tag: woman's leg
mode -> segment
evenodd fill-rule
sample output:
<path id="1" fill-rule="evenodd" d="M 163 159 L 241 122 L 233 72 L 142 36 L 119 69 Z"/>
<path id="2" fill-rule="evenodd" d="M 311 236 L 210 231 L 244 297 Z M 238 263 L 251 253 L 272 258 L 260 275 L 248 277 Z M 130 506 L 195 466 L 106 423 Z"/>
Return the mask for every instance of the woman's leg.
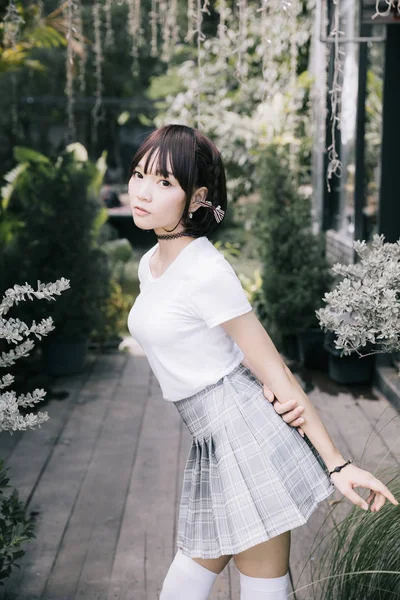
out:
<path id="1" fill-rule="evenodd" d="M 289 580 L 288 570 L 289 566 L 290 544 L 290 530 L 233 556 L 236 566 L 239 570 L 240 578 L 241 600 L 287 600 Z"/>
<path id="2" fill-rule="evenodd" d="M 216 559 L 209 559 L 191 558 L 183 554 L 179 547 L 178 550 L 164 580 L 159 600 L 207 600 L 217 575 L 225 568 L 232 555 L 222 556 Z"/>

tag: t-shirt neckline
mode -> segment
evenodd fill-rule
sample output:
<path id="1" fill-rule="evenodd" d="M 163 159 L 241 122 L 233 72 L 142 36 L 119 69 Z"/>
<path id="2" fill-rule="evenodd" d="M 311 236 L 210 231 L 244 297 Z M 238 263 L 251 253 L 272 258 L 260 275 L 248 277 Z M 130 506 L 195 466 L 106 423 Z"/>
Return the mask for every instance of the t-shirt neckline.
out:
<path id="1" fill-rule="evenodd" d="M 149 255 L 147 262 L 148 280 L 152 282 L 156 282 L 164 278 L 171 271 L 173 266 L 177 263 L 179 259 L 185 252 L 186 249 L 200 240 L 206 238 L 206 236 L 200 236 L 188 244 L 181 250 L 177 256 L 173 261 L 161 275 L 157 277 L 154 277 L 151 272 L 150 264 L 150 260 L 156 251 L 159 246 L 159 242 L 156 243 Z"/>

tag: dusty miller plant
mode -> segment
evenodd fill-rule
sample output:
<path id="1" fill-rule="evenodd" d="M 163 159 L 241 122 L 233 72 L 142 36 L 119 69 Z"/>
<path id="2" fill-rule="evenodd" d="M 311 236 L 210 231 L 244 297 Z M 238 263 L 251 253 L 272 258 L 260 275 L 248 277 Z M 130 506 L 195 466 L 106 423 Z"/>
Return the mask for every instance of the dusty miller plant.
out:
<path id="1" fill-rule="evenodd" d="M 33 333 L 39 340 L 54 329 L 52 318 L 43 319 L 38 325 L 34 320 L 30 328 L 21 320 L 12 318 L 4 319 L 7 313 L 13 305 L 26 300 L 25 295 L 32 301 L 34 295 L 37 299 L 55 300 L 54 295 L 59 295 L 70 287 L 70 281 L 62 278 L 54 283 L 43 284 L 39 280 L 36 292 L 30 285 L 16 285 L 6 291 L 0 306 L 0 337 L 11 343 L 16 345 L 15 349 L 0 354 L 0 367 L 8 367 L 14 364 L 21 357 L 28 356 L 34 345 L 33 339 L 23 340 Z M 47 411 L 23 415 L 19 412 L 21 407 L 32 407 L 43 399 L 46 393 L 43 389 L 35 389 L 32 393 L 22 394 L 17 398 L 15 391 L 0 392 L 0 431 L 8 430 L 12 435 L 12 431 L 32 429 L 49 419 Z M 0 391 L 14 383 L 14 377 L 10 373 L 0 377 Z"/>
<path id="2" fill-rule="evenodd" d="M 345 276 L 335 288 L 323 296 L 327 306 L 316 311 L 321 327 L 334 332 L 337 336 L 335 343 L 337 349 L 343 349 L 343 354 L 349 354 L 354 350 L 361 356 L 367 356 L 359 353 L 358 348 L 367 345 L 377 345 L 377 350 L 369 354 L 384 352 L 396 352 L 400 350 L 400 240 L 394 243 L 384 243 L 384 235 L 375 234 L 369 247 L 365 241 L 354 241 L 353 246 L 361 261 L 351 265 L 334 264 L 333 272 Z"/>

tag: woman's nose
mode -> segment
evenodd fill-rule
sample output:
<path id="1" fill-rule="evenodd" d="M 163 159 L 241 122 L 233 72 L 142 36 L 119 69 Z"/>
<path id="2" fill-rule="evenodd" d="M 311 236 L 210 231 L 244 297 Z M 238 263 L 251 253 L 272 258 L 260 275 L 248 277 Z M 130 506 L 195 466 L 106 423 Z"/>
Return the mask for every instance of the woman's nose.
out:
<path id="1" fill-rule="evenodd" d="M 138 192 L 137 194 L 138 198 L 145 200 L 149 200 L 151 197 L 150 183 L 147 181 L 143 181 L 139 187 Z"/>

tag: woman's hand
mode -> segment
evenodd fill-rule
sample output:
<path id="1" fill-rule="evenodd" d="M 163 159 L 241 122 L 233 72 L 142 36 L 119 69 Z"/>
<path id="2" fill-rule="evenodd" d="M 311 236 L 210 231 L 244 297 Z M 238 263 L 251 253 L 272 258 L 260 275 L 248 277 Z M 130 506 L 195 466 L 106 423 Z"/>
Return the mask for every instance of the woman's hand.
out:
<path id="1" fill-rule="evenodd" d="M 304 424 L 305 420 L 301 415 L 304 408 L 303 406 L 297 406 L 297 400 L 292 400 L 282 403 L 276 399 L 272 391 L 264 384 L 263 387 L 264 395 L 273 406 L 275 410 L 283 419 L 286 423 L 293 427 L 297 427 L 300 434 L 304 437 L 304 432 L 299 425 Z"/>
<path id="2" fill-rule="evenodd" d="M 297 406 L 297 400 L 293 399 L 283 403 L 277 401 L 272 391 L 264 383 L 263 388 L 264 395 L 273 406 L 275 410 L 283 419 L 286 423 L 293 427 L 297 427 L 300 434 L 304 437 L 304 432 L 299 425 L 304 424 L 305 420 L 301 415 L 304 409 L 304 406 Z M 249 369 L 253 375 L 257 378 L 256 374 L 248 361 L 245 359 L 241 362 L 245 367 Z"/>
<path id="3" fill-rule="evenodd" d="M 362 469 L 350 463 L 339 472 L 331 474 L 331 480 L 341 493 L 345 496 L 354 504 L 365 510 L 369 509 L 369 502 L 373 501 L 371 508 L 371 512 L 377 512 L 385 505 L 386 498 L 395 505 L 398 505 L 399 503 L 387 487 L 369 472 Z M 366 501 L 352 489 L 356 487 L 362 487 L 370 490 L 370 493 Z M 329 471 L 335 467 L 328 467 Z"/>

